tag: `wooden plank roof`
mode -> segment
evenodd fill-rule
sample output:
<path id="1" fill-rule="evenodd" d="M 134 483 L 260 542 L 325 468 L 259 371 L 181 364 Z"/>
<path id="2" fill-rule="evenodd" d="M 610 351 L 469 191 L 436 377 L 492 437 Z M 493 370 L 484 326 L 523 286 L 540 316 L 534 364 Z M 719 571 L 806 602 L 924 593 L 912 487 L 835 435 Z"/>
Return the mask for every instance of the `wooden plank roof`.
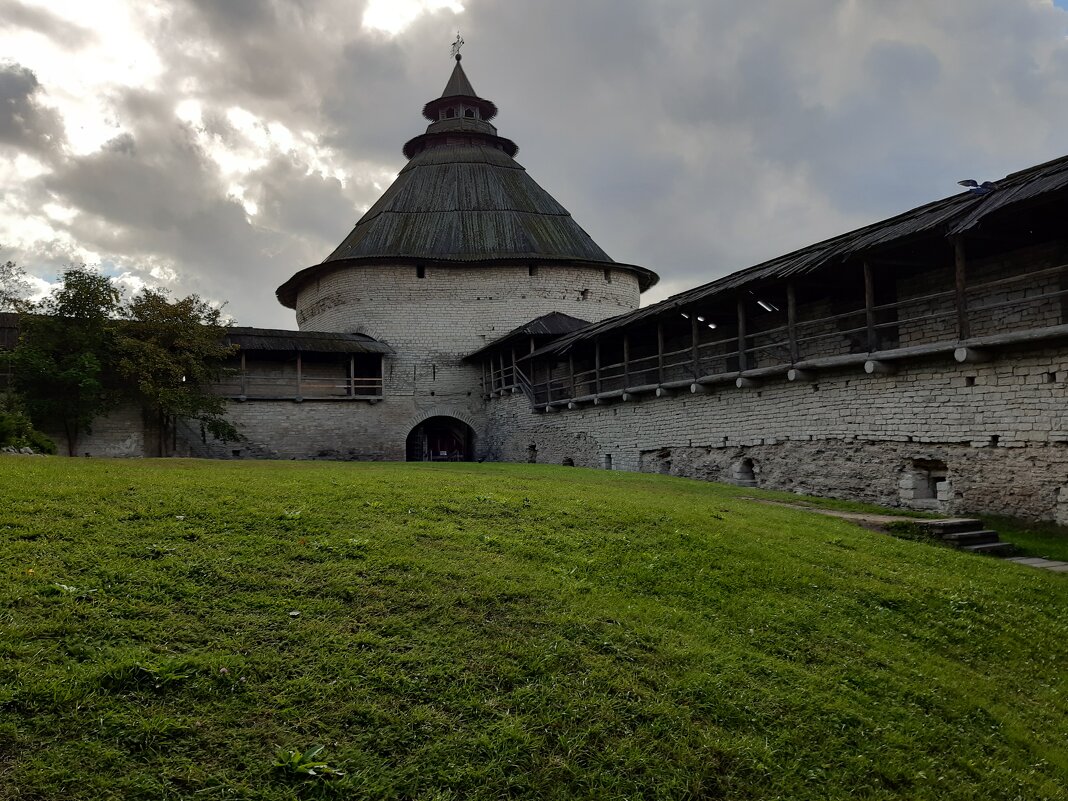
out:
<path id="1" fill-rule="evenodd" d="M 559 312 L 550 312 L 521 325 L 464 357 L 464 360 L 470 361 L 487 352 L 499 348 L 513 340 L 532 337 L 538 340 L 561 336 L 585 328 L 590 322 Z"/>
<path id="2" fill-rule="evenodd" d="M 893 217 L 800 249 L 672 296 L 656 304 L 605 320 L 563 337 L 526 356 L 567 352 L 572 346 L 610 331 L 678 309 L 684 309 L 746 286 L 810 274 L 820 269 L 860 255 L 876 247 L 894 244 L 910 238 L 925 235 L 953 236 L 973 230 L 997 212 L 1032 201 L 1040 201 L 1068 188 L 1068 155 L 1060 158 L 1013 173 L 996 182 L 996 189 L 988 194 L 978 194 L 968 191 L 923 205 Z"/>
<path id="3" fill-rule="evenodd" d="M 298 352 L 324 352 L 362 354 L 390 354 L 394 352 L 389 346 L 368 336 L 360 334 L 310 331 L 295 331 L 246 327 L 231 327 L 226 330 L 226 343 L 236 345 L 242 350 L 251 351 Z"/>
<path id="4" fill-rule="evenodd" d="M 659 276 L 646 268 L 614 262 L 573 219 L 568 211 L 530 177 L 526 170 L 506 153 L 484 144 L 432 146 L 413 157 L 378 201 L 359 220 L 349 235 L 320 265 L 300 271 L 276 291 L 281 302 L 293 308 L 300 284 L 324 270 L 360 261 L 415 263 L 461 263 L 469 265 L 511 263 L 576 263 L 623 269 L 637 273 L 643 290 L 654 284 Z"/>

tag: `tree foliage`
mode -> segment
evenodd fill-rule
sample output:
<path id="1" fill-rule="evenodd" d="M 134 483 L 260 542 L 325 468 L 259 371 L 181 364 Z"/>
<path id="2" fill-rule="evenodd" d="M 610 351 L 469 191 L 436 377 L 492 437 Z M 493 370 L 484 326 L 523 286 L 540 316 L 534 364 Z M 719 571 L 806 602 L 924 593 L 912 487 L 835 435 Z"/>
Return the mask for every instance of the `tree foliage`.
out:
<path id="1" fill-rule="evenodd" d="M 16 312 L 24 308 L 28 301 L 30 290 L 30 284 L 26 281 L 24 272 L 12 260 L 0 264 L 0 312 Z"/>
<path id="2" fill-rule="evenodd" d="M 237 349 L 223 344 L 225 327 L 220 309 L 212 306 L 195 295 L 172 301 L 164 290 L 144 289 L 123 308 L 123 324 L 120 328 L 117 368 L 125 383 L 132 387 L 145 409 L 156 414 L 163 434 L 173 433 L 174 421 L 185 419 L 198 421 L 213 437 L 226 441 L 236 439 L 238 435 L 233 426 L 225 420 L 225 400 L 209 391 L 211 384 L 220 378 L 223 363 Z"/>
<path id="3" fill-rule="evenodd" d="M 113 407 L 120 396 L 109 375 L 117 354 L 114 319 L 120 308 L 120 295 L 108 277 L 81 268 L 67 270 L 62 277 L 62 284 L 39 303 L 24 303 L 19 325 L 21 338 L 10 357 L 14 370 L 14 386 L 31 418 L 38 426 L 59 428 L 65 434 L 70 455 L 76 454 L 79 435 L 90 431 L 93 420 Z"/>
<path id="4" fill-rule="evenodd" d="M 235 349 L 223 344 L 226 325 L 219 310 L 194 295 L 172 301 L 164 290 L 145 289 L 125 303 L 111 279 L 82 267 L 65 271 L 60 285 L 41 301 L 30 303 L 20 289 L 21 272 L 10 262 L 0 273 L 0 303 L 9 298 L 19 313 L 20 340 L 7 357 L 13 367 L 14 387 L 26 412 L 38 427 L 64 432 L 70 455 L 76 454 L 79 435 L 90 432 L 93 420 L 113 410 L 122 400 L 134 400 L 157 425 L 160 435 L 160 455 L 168 454 L 178 420 L 194 420 L 213 436 L 225 441 L 239 438 L 235 429 L 224 417 L 225 401 L 211 392 L 211 384 L 219 378 L 224 361 Z"/>

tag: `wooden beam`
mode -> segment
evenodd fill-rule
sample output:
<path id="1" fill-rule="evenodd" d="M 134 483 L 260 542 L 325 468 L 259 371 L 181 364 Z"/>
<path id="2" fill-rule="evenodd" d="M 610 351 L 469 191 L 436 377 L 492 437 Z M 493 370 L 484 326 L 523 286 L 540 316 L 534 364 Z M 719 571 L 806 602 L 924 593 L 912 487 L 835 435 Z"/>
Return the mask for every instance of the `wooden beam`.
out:
<path id="1" fill-rule="evenodd" d="M 692 310 L 690 315 L 691 331 L 691 350 L 692 372 L 695 381 L 699 376 L 699 336 L 700 332 L 696 312 Z"/>
<path id="2" fill-rule="evenodd" d="M 796 295 L 794 283 L 792 281 L 787 283 L 786 289 L 787 301 L 787 315 L 788 343 L 790 359 L 791 363 L 796 363 L 799 359 L 799 349 L 797 333 L 797 320 Z"/>
<path id="3" fill-rule="evenodd" d="M 349 365 L 349 393 L 353 398 L 356 394 L 355 360 L 355 355 L 350 354 Z"/>
<path id="4" fill-rule="evenodd" d="M 737 304 L 738 336 L 738 355 L 739 371 L 744 371 L 748 369 L 748 360 L 746 350 L 746 315 L 744 302 L 744 298 L 739 297 Z"/>
<path id="5" fill-rule="evenodd" d="M 957 320 L 957 328 L 958 338 L 962 340 L 967 339 L 970 335 L 970 328 L 967 313 L 966 282 L 966 256 L 965 241 L 962 235 L 953 237 L 955 264 L 955 285 Z"/>
<path id="6" fill-rule="evenodd" d="M 696 382 L 690 384 L 690 393 L 695 395 L 700 394 L 711 394 L 713 390 L 709 387 Z"/>
<path id="7" fill-rule="evenodd" d="M 897 371 L 897 367 L 894 363 L 890 362 L 868 359 L 864 364 L 864 369 L 867 374 L 880 375 L 894 375 Z"/>
<path id="8" fill-rule="evenodd" d="M 735 382 L 736 387 L 741 389 L 743 388 L 756 389 L 762 386 L 762 382 L 756 379 L 739 376 Z"/>
<path id="9" fill-rule="evenodd" d="M 302 397 L 302 354 L 298 351 L 297 355 L 296 370 L 296 395 L 298 399 Z"/>
<path id="10" fill-rule="evenodd" d="M 547 361 L 546 402 L 548 403 L 552 401 L 552 384 L 553 362 L 553 357 L 551 354 Z M 547 407 L 546 411 L 550 411 Z"/>
<path id="11" fill-rule="evenodd" d="M 623 386 L 624 388 L 628 387 L 630 383 L 629 362 L 630 349 L 629 346 L 629 334 L 624 331 L 623 338 L 623 373 L 624 381 Z"/>
<path id="12" fill-rule="evenodd" d="M 870 262 L 865 260 L 863 264 L 866 334 L 867 349 L 870 354 L 878 350 L 877 330 L 875 326 L 875 300 L 873 272 Z"/>
<path id="13" fill-rule="evenodd" d="M 983 363 L 988 362 L 993 358 L 989 351 L 968 347 L 959 347 L 954 350 L 954 359 L 959 363 Z"/>
<path id="14" fill-rule="evenodd" d="M 510 350 L 511 356 L 511 376 L 513 388 L 518 385 L 517 374 L 517 363 L 515 347 L 513 345 Z"/>
<path id="15" fill-rule="evenodd" d="M 247 396 L 247 383 L 246 360 L 246 355 L 243 349 L 240 354 L 241 384 L 241 392 L 242 396 Z"/>
<path id="16" fill-rule="evenodd" d="M 601 342 L 599 338 L 596 338 L 594 342 L 595 372 L 595 394 L 599 395 L 602 391 L 601 370 Z"/>
<path id="17" fill-rule="evenodd" d="M 482 371 L 482 394 L 485 399 L 489 394 L 487 383 L 487 362 L 485 359 L 481 361 Z"/>
<path id="18" fill-rule="evenodd" d="M 664 379 L 664 339 L 663 324 L 662 320 L 657 320 L 657 383 L 663 383 Z"/>
<path id="19" fill-rule="evenodd" d="M 816 378 L 816 373 L 812 371 L 799 369 L 795 368 L 791 368 L 787 373 L 788 380 L 792 382 L 813 382 Z"/>
<path id="20" fill-rule="evenodd" d="M 568 360 L 569 370 L 570 396 L 572 398 L 576 397 L 575 367 L 573 354 L 569 354 Z"/>
<path id="21" fill-rule="evenodd" d="M 655 395 L 659 398 L 670 397 L 674 396 L 675 392 L 673 390 L 663 387 L 658 387 L 655 391 Z"/>

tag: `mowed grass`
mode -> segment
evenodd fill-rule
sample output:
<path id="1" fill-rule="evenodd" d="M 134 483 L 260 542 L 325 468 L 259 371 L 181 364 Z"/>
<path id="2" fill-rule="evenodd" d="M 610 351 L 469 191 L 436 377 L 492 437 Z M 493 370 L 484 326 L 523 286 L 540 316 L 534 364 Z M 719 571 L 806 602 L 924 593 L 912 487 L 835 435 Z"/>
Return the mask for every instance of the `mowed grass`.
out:
<path id="1" fill-rule="evenodd" d="M 545 466 L 124 461 L 0 457 L 0 798 L 7 799 L 776 799 L 1060 799 L 1068 782 L 1068 577 L 882 535 L 816 514 L 743 500 L 737 490 L 680 479 Z M 277 748 L 302 750 L 315 743 L 342 778 L 305 780 L 272 768 Z"/>

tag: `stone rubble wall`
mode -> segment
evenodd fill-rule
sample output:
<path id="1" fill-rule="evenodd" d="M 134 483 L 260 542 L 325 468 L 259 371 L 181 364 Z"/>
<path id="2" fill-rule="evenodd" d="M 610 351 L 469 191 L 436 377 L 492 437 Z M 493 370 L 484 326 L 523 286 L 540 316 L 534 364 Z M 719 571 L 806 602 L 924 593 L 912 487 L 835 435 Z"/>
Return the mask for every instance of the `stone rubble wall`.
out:
<path id="1" fill-rule="evenodd" d="M 949 356 L 908 363 L 894 376 L 866 375 L 859 367 L 824 373 L 813 384 L 773 380 L 758 389 L 739 389 L 727 384 L 707 395 L 643 396 L 639 401 L 535 414 L 523 395 L 487 400 L 485 455 L 492 460 L 542 462 L 600 468 L 609 462 L 614 469 L 665 473 L 708 480 L 736 480 L 740 462 L 750 458 L 757 486 L 899 506 L 935 509 L 949 513 L 994 512 L 1030 518 L 1068 520 L 1068 497 L 1060 494 L 1068 482 L 1068 354 L 1062 347 L 1001 353 L 995 361 L 979 365 L 958 365 Z M 918 488 L 929 463 L 944 463 L 947 475 L 926 497 Z"/>

